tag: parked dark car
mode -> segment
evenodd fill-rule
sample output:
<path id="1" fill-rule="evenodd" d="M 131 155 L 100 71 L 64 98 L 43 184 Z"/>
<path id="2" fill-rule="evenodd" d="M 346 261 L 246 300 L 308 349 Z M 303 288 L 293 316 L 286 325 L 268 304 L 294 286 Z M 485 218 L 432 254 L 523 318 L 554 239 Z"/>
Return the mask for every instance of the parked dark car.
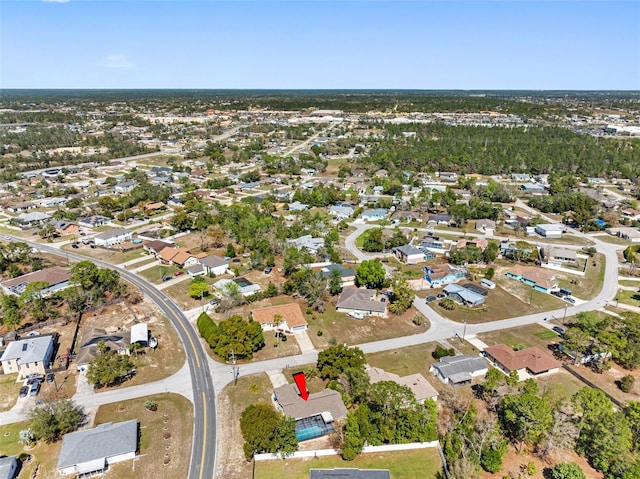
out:
<path id="1" fill-rule="evenodd" d="M 19 397 L 22 398 L 26 397 L 29 391 L 29 387 L 27 386 L 22 386 L 20 389 L 19 393 Z"/>
<path id="2" fill-rule="evenodd" d="M 430 303 L 429 302 L 437 300 L 437 297 L 435 296 L 428 296 L 426 299 L 426 303 Z"/>
<path id="3" fill-rule="evenodd" d="M 563 328 L 559 326 L 555 326 L 551 329 L 557 333 L 561 336 L 565 334 L 566 330 Z"/>
<path id="4" fill-rule="evenodd" d="M 44 379 L 42 376 L 36 375 L 38 376 L 33 376 L 28 379 L 26 384 L 28 385 L 32 385 L 33 384 L 38 383 L 38 384 L 44 381 Z"/>
<path id="5" fill-rule="evenodd" d="M 174 278 L 171 276 L 166 276 L 161 280 L 164 281 L 169 281 Z"/>
<path id="6" fill-rule="evenodd" d="M 41 387 L 40 382 L 34 382 L 31 386 L 29 391 L 29 395 L 31 396 L 35 396 L 39 393 L 40 387 Z"/>
<path id="7" fill-rule="evenodd" d="M 73 243 L 71 246 L 72 248 L 77 249 L 79 248 L 79 245 L 77 243 Z"/>
<path id="8" fill-rule="evenodd" d="M 566 301 L 572 304 L 575 304 L 575 299 L 569 296 L 565 296 L 567 297 L 562 298 Z"/>
<path id="9" fill-rule="evenodd" d="M 54 380 L 54 373 L 48 373 L 46 377 L 46 382 L 49 383 L 53 382 Z"/>

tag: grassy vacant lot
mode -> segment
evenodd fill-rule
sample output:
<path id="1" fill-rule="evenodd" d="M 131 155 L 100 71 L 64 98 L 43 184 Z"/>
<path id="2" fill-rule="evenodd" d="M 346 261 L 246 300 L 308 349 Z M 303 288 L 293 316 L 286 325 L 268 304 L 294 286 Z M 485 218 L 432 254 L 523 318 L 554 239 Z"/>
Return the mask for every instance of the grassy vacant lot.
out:
<path id="1" fill-rule="evenodd" d="M 386 318 L 371 316 L 361 320 L 352 318 L 343 313 L 337 312 L 332 304 L 327 303 L 326 313 L 314 313 L 310 315 L 305 315 L 309 325 L 308 334 L 315 347 L 321 349 L 329 346 L 333 339 L 338 343 L 357 344 L 420 333 L 425 332 L 428 328 L 427 321 L 418 327 L 411 321 L 418 313 L 413 307 L 400 316 L 390 315 Z M 322 336 L 317 335 L 321 330 Z"/>
<path id="2" fill-rule="evenodd" d="M 605 266 L 605 261 L 604 256 L 600 252 L 587 260 L 588 264 L 585 276 L 582 277 L 560 272 L 555 272 L 559 287 L 570 289 L 575 296 L 581 299 L 590 299 L 596 296 L 601 289 L 604 280 Z"/>
<path id="3" fill-rule="evenodd" d="M 548 351 L 547 346 L 554 342 L 558 342 L 560 338 L 556 333 L 545 328 L 537 324 L 533 324 L 520 327 L 478 334 L 477 337 L 488 345 L 493 346 L 499 344 L 505 344 L 511 347 L 521 346 L 525 348 L 530 347 L 537 347 L 544 351 Z"/>
<path id="4" fill-rule="evenodd" d="M 137 461 L 127 461 L 111 466 L 107 477 L 122 479 L 161 476 L 166 479 L 179 479 L 187 477 L 191 450 L 193 423 L 193 409 L 188 399 L 176 394 L 161 394 L 100 406 L 95 417 L 94 426 L 109 422 L 118 422 L 134 419 L 139 420 L 140 430 L 139 454 Z M 157 411 L 150 411 L 144 408 L 145 400 L 154 400 L 158 405 Z"/>
<path id="5" fill-rule="evenodd" d="M 489 292 L 484 305 L 474 308 L 469 308 L 456 304 L 455 310 L 451 311 L 446 310 L 439 306 L 437 301 L 430 302 L 430 307 L 440 314 L 454 321 L 461 322 L 466 321 L 470 324 L 475 324 L 498 320 L 559 308 L 565 303 L 551 295 L 539 292 L 524 284 L 506 277 L 501 284 Z M 525 297 L 526 301 L 521 300 Z"/>
<path id="6" fill-rule="evenodd" d="M 617 295 L 620 302 L 626 304 L 634 306 L 640 306 L 640 292 L 624 290 L 620 290 Z M 615 302 L 615 297 L 614 300 Z"/>
<path id="7" fill-rule="evenodd" d="M 55 469 L 61 446 L 62 440 L 52 444 L 47 444 L 40 440 L 33 449 L 25 450 L 23 445 L 19 443 L 19 432 L 28 428 L 28 421 L 6 425 L 2 425 L 0 437 L 0 455 L 13 455 L 18 456 L 23 452 L 32 456 L 30 462 L 24 462 L 19 478 L 29 478 L 34 477 L 33 475 L 36 467 L 38 467 L 38 473 L 36 477 L 43 478 L 56 477 L 56 473 Z"/>
<path id="8" fill-rule="evenodd" d="M 115 250 L 109 250 L 101 248 L 92 248 L 89 246 L 78 243 L 79 249 L 73 249 L 70 244 L 63 245 L 61 249 L 66 251 L 70 251 L 76 253 L 92 258 L 102 260 L 115 265 L 138 258 L 144 255 L 145 253 L 143 249 L 139 248 L 123 252 Z"/>
<path id="9" fill-rule="evenodd" d="M 284 477 L 288 479 L 304 479 L 309 477 L 309 470 L 313 468 L 350 468 L 373 469 L 389 469 L 393 479 L 412 479 L 417 478 L 428 479 L 435 478 L 442 468 L 442 463 L 435 448 L 391 452 L 362 454 L 352 461 L 348 462 L 344 461 L 338 456 L 332 456 L 303 459 L 291 459 L 260 461 L 255 464 L 255 479 L 280 479 Z"/>
<path id="10" fill-rule="evenodd" d="M 179 269 L 177 266 L 160 265 L 148 268 L 143 270 L 138 273 L 138 275 L 144 278 L 151 283 L 158 284 L 162 283 L 162 278 L 168 276 L 173 276 Z"/>
<path id="11" fill-rule="evenodd" d="M 262 374 L 243 377 L 238 378 L 237 385 L 230 384 L 222 390 L 218 398 L 218 418 L 223 418 L 218 424 L 218 455 L 217 468 L 215 476 L 227 479 L 243 479 L 251 477 L 252 464 L 245 460 L 242 448 L 243 440 L 240 429 L 240 418 L 243 410 L 251 404 L 269 404 L 272 386 L 267 374 Z M 290 476 L 283 474 L 281 478 Z"/>
<path id="12" fill-rule="evenodd" d="M 552 398 L 568 400 L 577 392 L 587 385 L 563 369 L 561 369 L 556 373 L 551 375 L 538 378 L 536 380 L 539 386 L 540 391 L 550 393 Z"/>
<path id="13" fill-rule="evenodd" d="M 619 245 L 628 245 L 632 244 L 630 242 L 619 237 L 610 235 L 609 234 L 606 234 L 602 235 L 598 235 L 596 238 L 601 241 L 608 243 Z"/>
<path id="14" fill-rule="evenodd" d="M 0 376 L 0 411 L 6 411 L 12 408 L 15 404 L 18 398 L 19 390 L 23 383 L 22 382 L 16 382 L 18 375 L 17 373 L 15 374 L 9 374 Z"/>

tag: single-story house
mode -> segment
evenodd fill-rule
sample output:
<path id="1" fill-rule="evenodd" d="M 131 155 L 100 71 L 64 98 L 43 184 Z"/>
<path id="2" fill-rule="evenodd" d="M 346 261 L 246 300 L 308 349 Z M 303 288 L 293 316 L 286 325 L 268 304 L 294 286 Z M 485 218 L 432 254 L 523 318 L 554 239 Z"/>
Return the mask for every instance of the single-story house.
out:
<path id="1" fill-rule="evenodd" d="M 214 288 L 223 295 L 229 296 L 236 290 L 244 296 L 249 296 L 262 290 L 259 284 L 254 284 L 245 278 L 241 277 L 242 278 L 229 279 L 223 278 L 213 284 Z"/>
<path id="2" fill-rule="evenodd" d="M 48 223 L 55 228 L 57 234 L 61 236 L 78 235 L 79 233 L 79 227 L 77 224 L 62 220 L 63 221 L 52 220 Z"/>
<path id="3" fill-rule="evenodd" d="M 324 238 L 315 238 L 310 235 L 305 235 L 295 239 L 291 239 L 286 242 L 287 246 L 293 246 L 300 250 L 301 249 L 306 249 L 310 252 L 315 254 L 319 249 L 323 247 L 325 242 Z"/>
<path id="4" fill-rule="evenodd" d="M 105 350 L 114 351 L 122 355 L 129 355 L 130 333 L 118 331 L 110 333 L 103 329 L 99 328 L 91 328 L 83 330 L 76 360 L 76 366 L 79 371 L 85 370 L 90 362 L 100 353 L 98 344 L 103 343 Z"/>
<path id="5" fill-rule="evenodd" d="M 621 227 L 617 228 L 612 228 L 608 231 L 612 234 L 614 234 L 621 238 L 631 242 L 636 243 L 640 242 L 640 232 L 637 228 L 627 227 Z"/>
<path id="6" fill-rule="evenodd" d="M 22 213 L 16 217 L 16 221 L 22 225 L 28 227 L 33 227 L 38 226 L 52 218 L 49 214 L 38 212 L 32 212 L 30 213 Z"/>
<path id="7" fill-rule="evenodd" d="M 325 389 L 317 393 L 309 394 L 307 390 L 301 391 L 297 383 L 292 384 L 286 384 L 274 389 L 273 398 L 277 408 L 286 416 L 296 420 L 296 430 L 299 440 L 309 439 L 333 432 L 332 422 L 341 420 L 346 417 L 348 411 L 339 392 L 332 389 Z M 310 425 L 317 426 L 318 431 L 311 435 L 307 435 Z M 303 381 L 302 387 L 307 388 Z"/>
<path id="8" fill-rule="evenodd" d="M 553 289 L 557 288 L 557 282 L 555 276 L 552 271 L 537 267 L 520 265 L 516 265 L 509 271 L 507 271 L 506 276 L 513 279 L 520 281 L 531 286 L 538 291 L 546 293 L 550 293 Z"/>
<path id="9" fill-rule="evenodd" d="M 386 218 L 388 214 L 388 210 L 383 208 L 377 208 L 373 209 L 369 209 L 365 210 L 361 213 L 361 218 L 365 221 L 376 221 L 381 220 Z"/>
<path id="10" fill-rule="evenodd" d="M 491 236 L 494 234 L 496 227 L 496 223 L 494 220 L 486 219 L 477 219 L 475 225 L 475 229 L 484 233 Z"/>
<path id="11" fill-rule="evenodd" d="M 435 214 L 437 215 L 432 215 L 428 217 L 427 225 L 448 225 L 450 224 L 452 220 L 452 216 L 449 214 Z"/>
<path id="12" fill-rule="evenodd" d="M 340 272 L 341 278 L 341 283 L 343 287 L 348 286 L 353 286 L 355 282 L 356 271 L 352 268 L 346 268 L 339 264 L 329 264 L 321 269 L 320 272 L 321 277 L 328 280 L 331 277 L 332 271 L 337 270 Z"/>
<path id="13" fill-rule="evenodd" d="M 28 377 L 35 374 L 44 375 L 50 364 L 54 350 L 54 339 L 53 335 L 42 335 L 29 337 L 10 343 L 0 358 L 4 373 L 7 374 L 18 373 L 20 378 Z"/>
<path id="14" fill-rule="evenodd" d="M 149 334 L 148 325 L 145 323 L 136 323 L 131 327 L 130 334 L 130 343 L 132 345 L 136 343 L 143 347 L 147 347 L 149 340 Z"/>
<path id="15" fill-rule="evenodd" d="M 47 286 L 40 291 L 41 295 L 45 296 L 69 287 L 70 271 L 62 267 L 56 266 L 37 271 L 3 281 L 0 285 L 4 293 L 18 296 L 22 294 L 30 283 L 42 282 L 47 283 Z"/>
<path id="16" fill-rule="evenodd" d="M 545 255 L 547 263 L 555 265 L 560 266 L 565 263 L 576 264 L 578 260 L 576 251 L 571 249 L 563 248 L 558 248 L 552 247 L 547 250 Z"/>
<path id="17" fill-rule="evenodd" d="M 465 248 L 468 246 L 475 247 L 482 250 L 486 249 L 489 243 L 489 242 L 486 238 L 463 239 L 458 240 L 456 244 L 456 248 L 460 249 Z"/>
<path id="18" fill-rule="evenodd" d="M 336 312 L 352 313 L 351 312 L 382 317 L 386 317 L 387 305 L 386 301 L 375 300 L 377 291 L 373 289 L 359 288 L 345 288 L 341 294 L 336 305 Z"/>
<path id="19" fill-rule="evenodd" d="M 398 259 L 408 264 L 416 264 L 425 261 L 425 253 L 421 250 L 414 246 L 410 245 L 404 245 L 397 247 L 393 248 L 392 252 Z"/>
<path id="20" fill-rule="evenodd" d="M 338 220 L 344 220 L 350 218 L 354 214 L 355 210 L 352 206 L 340 206 L 334 205 L 329 207 L 328 213 Z"/>
<path id="21" fill-rule="evenodd" d="M 482 357 L 475 355 L 462 355 L 458 356 L 450 356 L 444 357 L 437 363 L 432 364 L 430 368 L 430 372 L 434 373 L 440 380 L 446 384 L 458 385 L 463 384 L 470 383 L 474 377 L 484 376 L 488 371 L 488 366 L 486 362 Z"/>
<path id="22" fill-rule="evenodd" d="M 504 344 L 497 345 L 485 348 L 483 352 L 492 364 L 508 374 L 512 371 L 517 371 L 521 381 L 532 376 L 537 376 L 554 373 L 559 370 L 561 363 L 535 346 L 517 351 Z"/>
<path id="23" fill-rule="evenodd" d="M 289 304 L 274 306 L 251 310 L 251 316 L 253 320 L 259 323 L 264 331 L 270 331 L 275 330 L 289 334 L 291 334 L 297 331 L 302 331 L 306 330 L 308 325 L 298 303 L 289 303 Z M 279 316 L 279 321 L 278 323 L 275 316 Z"/>
<path id="24" fill-rule="evenodd" d="M 539 224 L 535 226 L 535 233 L 546 238 L 561 238 L 562 234 L 564 231 L 564 226 L 561 224 L 550 223 L 552 224 Z"/>
<path id="25" fill-rule="evenodd" d="M 402 222 L 411 222 L 413 221 L 418 222 L 422 222 L 422 219 L 419 214 L 409 211 L 400 211 L 395 213 L 392 219 Z"/>
<path id="26" fill-rule="evenodd" d="M 442 290 L 445 294 L 459 303 L 469 307 L 475 307 L 484 304 L 486 297 L 464 287 L 454 284 L 449 284 Z"/>
<path id="27" fill-rule="evenodd" d="M 288 210 L 294 212 L 307 210 L 309 207 L 309 205 L 297 201 L 292 203 L 288 204 Z"/>
<path id="28" fill-rule="evenodd" d="M 432 286 L 453 283 L 466 276 L 467 272 L 465 268 L 461 266 L 456 266 L 448 264 L 434 264 L 436 265 L 426 266 L 423 269 L 424 275 L 424 279 L 429 282 Z"/>
<path id="29" fill-rule="evenodd" d="M 89 228 L 93 228 L 103 226 L 109 223 L 110 219 L 106 217 L 99 215 L 92 215 L 94 216 L 84 217 L 79 219 L 78 222 L 79 226 L 81 226 Z"/>
<path id="30" fill-rule="evenodd" d="M 309 474 L 309 479 L 391 479 L 390 470 L 374 469 L 337 468 L 333 469 L 310 469 Z"/>
<path id="31" fill-rule="evenodd" d="M 589 184 L 606 184 L 606 180 L 605 178 L 597 177 L 588 177 L 587 180 Z"/>
<path id="32" fill-rule="evenodd" d="M 23 202 L 10 204 L 6 207 L 6 210 L 10 212 L 15 213 L 28 210 L 37 208 L 37 205 L 32 202 L 27 201 Z"/>
<path id="33" fill-rule="evenodd" d="M 418 402 L 423 402 L 427 399 L 437 400 L 438 394 L 437 390 L 427 381 L 422 374 L 414 374 L 406 376 L 401 376 L 391 373 L 379 368 L 367 366 L 366 371 L 372 384 L 382 381 L 392 381 L 402 386 L 406 386 L 413 392 L 415 397 Z"/>
<path id="34" fill-rule="evenodd" d="M 124 181 L 126 182 L 117 183 L 114 188 L 116 193 L 124 194 L 130 192 L 138 185 L 138 181 Z"/>
<path id="35" fill-rule="evenodd" d="M 128 241 L 132 240 L 132 232 L 126 229 L 122 228 L 113 228 L 104 232 L 100 233 L 93 238 L 96 246 L 108 247 Z"/>
<path id="36" fill-rule="evenodd" d="M 544 186 L 540 184 L 534 183 L 528 182 L 530 183 L 525 183 L 520 186 L 520 190 L 527 192 L 540 194 L 545 192 L 546 190 Z"/>
<path id="37" fill-rule="evenodd" d="M 436 253 L 444 254 L 451 248 L 452 240 L 443 239 L 437 236 L 432 236 L 428 235 L 420 240 L 418 247 L 426 252 L 427 250 Z"/>
<path id="38" fill-rule="evenodd" d="M 160 240 L 147 240 L 143 242 L 143 249 L 154 256 L 158 256 L 163 249 L 174 246 L 175 244 Z"/>
<path id="39" fill-rule="evenodd" d="M 16 479 L 18 472 L 18 460 L 16 456 L 6 456 L 4 457 L 0 457 L 0 479 Z"/>
<path id="40" fill-rule="evenodd" d="M 122 422 L 102 424 L 92 429 L 83 430 L 70 433 L 64 435 L 57 465 L 57 472 L 63 475 L 87 475 L 102 473 L 107 470 L 109 465 L 135 458 L 135 454 L 138 448 L 138 423 L 136 419 Z"/>
<path id="41" fill-rule="evenodd" d="M 225 274 L 228 269 L 228 262 L 222 258 L 214 255 L 210 255 L 199 259 L 199 263 L 201 264 L 203 269 L 206 274 L 212 274 L 218 276 Z"/>

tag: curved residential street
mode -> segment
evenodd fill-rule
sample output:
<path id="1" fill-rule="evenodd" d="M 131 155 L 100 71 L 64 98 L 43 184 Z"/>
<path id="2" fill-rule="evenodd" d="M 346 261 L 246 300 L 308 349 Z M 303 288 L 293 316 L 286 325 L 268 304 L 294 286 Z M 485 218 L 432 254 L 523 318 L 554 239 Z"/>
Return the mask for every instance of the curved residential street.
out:
<path id="1" fill-rule="evenodd" d="M 89 407 L 151 394 L 171 391 L 179 393 L 192 400 L 194 409 L 194 421 L 193 438 L 189 471 L 189 479 L 214 478 L 216 456 L 216 396 L 210 366 L 210 360 L 203 348 L 198 335 L 180 308 L 167 296 L 138 275 L 117 266 L 72 252 L 62 251 L 54 246 L 28 241 L 18 237 L 12 237 L 13 240 L 24 242 L 41 251 L 65 257 L 73 261 L 80 261 L 89 259 L 98 266 L 117 270 L 122 278 L 138 288 L 153 301 L 169 319 L 176 330 L 183 344 L 187 360 L 182 369 L 175 375 L 160 381 L 109 392 L 94 394 L 84 398 L 80 396 L 78 402 Z M 24 419 L 23 411 L 18 410 L 0 414 L 0 422 L 6 423 Z M 190 377 L 189 381 L 184 380 Z"/>
<path id="2" fill-rule="evenodd" d="M 232 365 L 215 362 L 205 353 L 197 333 L 185 315 L 172 300 L 154 286 L 131 271 L 97 260 L 91 260 L 99 266 L 117 270 L 122 278 L 134 285 L 153 300 L 174 325 L 185 347 L 187 361 L 181 370 L 173 376 L 160 381 L 103 393 L 88 394 L 80 392 L 74 398 L 78 403 L 88 407 L 161 392 L 176 392 L 188 398 L 194 403 L 194 429 L 192 453 L 189 474 L 190 479 L 214 478 L 215 465 L 216 435 L 216 394 L 233 381 Z M 397 349 L 429 342 L 449 339 L 457 335 L 462 336 L 516 327 L 534 323 L 546 324 L 545 319 L 564 317 L 565 308 L 479 324 L 464 325 L 445 318 L 426 305 L 422 299 L 416 298 L 413 305 L 430 321 L 430 329 L 423 333 L 357 345 L 366 353 Z M 569 316 L 584 311 L 600 309 L 616 296 L 618 289 L 618 250 L 625 247 L 604 242 L 576 231 L 570 231 L 575 235 L 589 239 L 606 260 L 603 288 L 594 298 L 580 304 L 568 305 L 565 312 Z M 311 351 L 303 354 L 241 365 L 238 373 L 243 376 L 282 369 L 288 366 L 309 364 L 317 361 L 317 351 Z M 366 230 L 380 226 L 362 223 L 352 225 L 357 229 L 345 238 L 345 246 L 360 261 L 381 256 L 362 252 L 355 245 L 356 238 Z M 75 262 L 89 258 L 73 252 L 61 251 L 59 247 L 26 241 L 31 246 L 45 252 L 67 257 Z M 17 408 L 0 414 L 0 422 L 7 423 L 24 420 L 24 413 Z M 387 274 L 393 273 L 393 268 L 385 264 Z M 573 249 L 582 247 L 574 245 L 565 245 Z M 544 244 L 538 240 L 529 242 Z M 18 241 L 25 241 L 21 238 L 14 237 Z"/>

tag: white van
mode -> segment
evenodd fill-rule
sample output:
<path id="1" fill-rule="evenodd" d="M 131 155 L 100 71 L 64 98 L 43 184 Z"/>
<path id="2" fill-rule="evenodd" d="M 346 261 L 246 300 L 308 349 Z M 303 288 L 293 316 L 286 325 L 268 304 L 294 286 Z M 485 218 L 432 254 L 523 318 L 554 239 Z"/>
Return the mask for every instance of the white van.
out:
<path id="1" fill-rule="evenodd" d="M 489 289 L 495 289 L 496 285 L 495 283 L 487 279 L 482 279 L 479 284 Z"/>

